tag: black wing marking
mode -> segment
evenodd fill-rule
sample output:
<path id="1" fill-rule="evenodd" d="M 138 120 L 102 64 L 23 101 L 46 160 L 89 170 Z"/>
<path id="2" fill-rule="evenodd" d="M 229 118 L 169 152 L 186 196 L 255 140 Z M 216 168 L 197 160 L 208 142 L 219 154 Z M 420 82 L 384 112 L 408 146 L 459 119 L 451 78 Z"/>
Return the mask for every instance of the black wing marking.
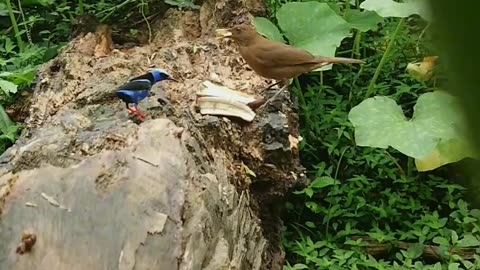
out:
<path id="1" fill-rule="evenodd" d="M 144 79 L 149 80 L 153 85 L 154 81 L 154 78 L 153 73 L 152 75 L 149 71 L 148 73 L 146 73 L 142 75 L 135 77 L 131 79 L 130 78 L 130 82 L 135 80 L 139 80 Z"/>
<path id="2" fill-rule="evenodd" d="M 140 79 L 140 80 L 131 81 L 122 85 L 117 88 L 117 90 L 125 90 L 138 91 L 142 91 L 151 89 L 152 85 L 152 83 L 148 80 L 144 79 Z"/>

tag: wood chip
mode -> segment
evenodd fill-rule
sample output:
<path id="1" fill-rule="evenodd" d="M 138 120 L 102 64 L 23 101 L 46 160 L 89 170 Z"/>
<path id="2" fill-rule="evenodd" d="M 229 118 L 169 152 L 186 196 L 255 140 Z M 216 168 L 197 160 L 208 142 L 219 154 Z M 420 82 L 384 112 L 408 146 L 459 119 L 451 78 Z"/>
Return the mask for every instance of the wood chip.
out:
<path id="1" fill-rule="evenodd" d="M 61 206 L 60 205 L 54 198 L 42 192 L 41 195 L 41 196 L 51 204 L 57 207 Z"/>
<path id="2" fill-rule="evenodd" d="M 255 113 L 251 108 L 244 104 L 239 102 L 228 100 L 218 97 L 202 97 L 197 99 L 197 104 L 200 109 L 200 113 L 203 115 L 214 115 L 231 116 L 240 118 L 246 121 L 250 122 L 255 118 Z"/>
<path id="3" fill-rule="evenodd" d="M 37 205 L 35 203 L 27 202 L 24 204 L 28 207 L 37 207 Z"/>
<path id="4" fill-rule="evenodd" d="M 66 210 L 67 212 L 71 212 L 71 209 L 66 207 L 65 206 L 60 204 L 56 199 L 51 196 L 48 195 L 42 192 L 41 195 L 44 199 L 48 201 L 51 205 L 58 207 L 63 210 Z"/>
<path id="5" fill-rule="evenodd" d="M 155 215 L 154 219 L 149 230 L 148 231 L 149 234 L 157 234 L 162 232 L 164 228 L 166 221 L 168 217 L 166 214 L 158 212 L 157 212 L 153 215 Z"/>

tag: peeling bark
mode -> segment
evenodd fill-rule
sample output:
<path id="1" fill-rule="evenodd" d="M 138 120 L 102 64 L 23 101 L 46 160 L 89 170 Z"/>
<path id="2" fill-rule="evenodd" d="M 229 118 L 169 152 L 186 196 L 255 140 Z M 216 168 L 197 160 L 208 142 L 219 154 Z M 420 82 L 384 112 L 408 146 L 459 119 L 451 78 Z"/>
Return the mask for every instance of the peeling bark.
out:
<path id="1" fill-rule="evenodd" d="M 75 38 L 64 52 L 44 66 L 39 73 L 39 82 L 32 97 L 30 110 L 21 138 L 0 157 L 0 269 L 275 269 L 282 269 L 284 255 L 280 240 L 281 221 L 279 217 L 285 194 L 294 186 L 302 183 L 304 177 L 293 138 L 298 138 L 298 120 L 289 97 L 285 94 L 255 117 L 251 124 L 223 117 L 201 116 L 194 108 L 195 93 L 205 80 L 217 81 L 228 87 L 254 94 L 270 83 L 248 70 L 232 43 L 219 43 L 213 38 L 215 28 L 250 20 L 254 14 L 265 12 L 261 0 L 206 0 L 199 12 L 168 10 L 161 21 L 151 24 L 156 35 L 150 44 L 94 56 L 100 40 L 93 32 Z M 139 105 L 148 114 L 150 119 L 139 125 L 128 120 L 124 104 L 113 96 L 115 87 L 152 66 L 164 68 L 182 82 L 167 82 L 154 86 L 151 96 Z M 37 240 L 31 251 L 21 254 L 15 252 L 25 230 L 35 233 Z M 157 102 L 159 96 L 170 101 L 164 107 Z"/>

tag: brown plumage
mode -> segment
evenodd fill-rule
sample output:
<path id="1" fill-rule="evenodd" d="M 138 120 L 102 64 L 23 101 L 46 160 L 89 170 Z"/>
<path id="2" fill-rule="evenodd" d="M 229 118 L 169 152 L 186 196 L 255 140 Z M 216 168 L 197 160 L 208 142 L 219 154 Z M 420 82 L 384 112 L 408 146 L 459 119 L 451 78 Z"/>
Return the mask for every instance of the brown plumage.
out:
<path id="1" fill-rule="evenodd" d="M 284 81 L 327 65 L 337 63 L 345 63 L 360 64 L 365 63 L 360 60 L 349 58 L 315 56 L 304 50 L 275 41 L 270 40 L 257 33 L 255 29 L 251 26 L 243 24 L 235 26 L 229 29 L 218 29 L 217 32 L 220 38 L 232 38 L 238 46 L 241 55 L 249 66 L 259 75 L 266 78 Z"/>

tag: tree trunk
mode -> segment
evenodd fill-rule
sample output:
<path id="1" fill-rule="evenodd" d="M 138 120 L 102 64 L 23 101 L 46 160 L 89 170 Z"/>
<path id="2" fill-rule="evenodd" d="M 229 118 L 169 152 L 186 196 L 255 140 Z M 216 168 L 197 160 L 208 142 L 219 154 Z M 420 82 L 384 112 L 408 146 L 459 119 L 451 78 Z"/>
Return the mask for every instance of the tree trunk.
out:
<path id="1" fill-rule="evenodd" d="M 151 25 L 154 36 L 149 44 L 120 51 L 110 51 L 108 41 L 103 32 L 78 37 L 56 58 L 42 67 L 22 135 L 15 145 L 8 149 L 0 159 L 0 269 L 18 270 L 23 269 L 122 269 L 282 269 L 283 259 L 280 237 L 281 223 L 279 216 L 285 193 L 304 179 L 294 138 L 298 138 L 297 117 L 287 96 L 281 103 L 273 103 L 250 123 L 228 118 L 201 115 L 194 110 L 195 94 L 204 80 L 216 80 L 229 87 L 254 93 L 269 83 L 247 69 L 232 43 L 220 43 L 214 39 L 214 29 L 250 20 L 252 14 L 261 14 L 264 9 L 262 0 L 207 0 L 199 12 L 168 10 L 160 21 Z M 148 120 L 138 125 L 129 120 L 124 104 L 114 96 L 114 89 L 129 78 L 142 73 L 152 66 L 167 69 L 179 82 L 162 82 L 153 87 L 151 96 L 139 105 L 149 116 Z M 31 250 L 21 254 L 16 251 L 26 230 L 37 237 Z M 170 103 L 162 107 L 157 100 L 164 96 Z"/>

